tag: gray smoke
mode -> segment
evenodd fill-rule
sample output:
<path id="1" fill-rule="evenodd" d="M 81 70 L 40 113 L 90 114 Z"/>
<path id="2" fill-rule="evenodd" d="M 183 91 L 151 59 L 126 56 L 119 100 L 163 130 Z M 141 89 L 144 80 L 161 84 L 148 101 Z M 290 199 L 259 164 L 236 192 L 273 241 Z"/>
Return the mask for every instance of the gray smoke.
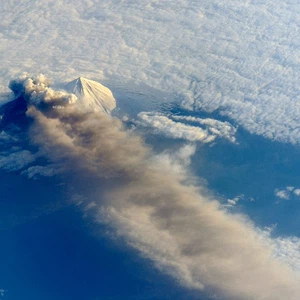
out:
<path id="1" fill-rule="evenodd" d="M 100 222 L 104 222 L 113 227 L 116 233 L 123 238 L 142 255 L 152 260 L 159 269 L 171 275 L 186 287 L 208 291 L 217 295 L 221 299 L 253 299 L 276 300 L 283 299 L 296 300 L 300 299 L 299 278 L 289 267 L 273 258 L 270 247 L 259 237 L 254 227 L 241 216 L 228 214 L 221 209 L 218 203 L 205 196 L 201 188 L 191 184 L 188 177 L 188 171 L 176 164 L 166 155 L 156 155 L 145 145 L 140 137 L 126 131 L 119 120 L 98 112 L 80 110 L 76 105 L 76 100 L 72 95 L 62 92 L 57 92 L 47 87 L 47 82 L 41 77 L 37 79 L 24 78 L 20 80 L 28 103 L 27 115 L 34 120 L 31 133 L 32 140 L 40 146 L 40 151 L 49 157 L 55 164 L 59 164 L 66 173 L 70 171 L 80 175 L 92 178 L 95 183 L 105 180 L 116 183 L 113 188 L 106 187 L 87 209 Z"/>

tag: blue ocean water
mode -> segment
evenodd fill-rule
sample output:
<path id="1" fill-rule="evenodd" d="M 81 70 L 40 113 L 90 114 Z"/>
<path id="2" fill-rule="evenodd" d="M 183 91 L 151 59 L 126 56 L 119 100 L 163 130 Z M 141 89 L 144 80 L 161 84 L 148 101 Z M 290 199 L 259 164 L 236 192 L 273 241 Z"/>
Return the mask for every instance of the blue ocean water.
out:
<path id="1" fill-rule="evenodd" d="M 58 176 L 33 180 L 21 175 L 19 171 L 11 172 L 0 170 L 0 186 L 2 193 L 0 201 L 0 267 L 0 288 L 5 290 L 3 299 L 15 300 L 24 299 L 59 299 L 63 300 L 74 299 L 94 300 L 99 299 L 206 299 L 203 294 L 183 288 L 174 280 L 158 271 L 151 262 L 142 258 L 121 241 L 109 239 L 105 232 L 109 229 L 102 225 L 96 224 L 89 218 L 84 219 L 82 210 L 68 200 L 72 191 L 68 186 L 68 180 L 64 180 Z M 213 144 L 205 144 L 197 143 L 197 150 L 192 159 L 191 167 L 194 173 L 205 181 L 207 187 L 221 203 L 226 204 L 227 200 L 242 195 L 241 200 L 230 211 L 244 213 L 260 227 L 277 224 L 275 235 L 299 235 L 299 217 L 300 199 L 291 193 L 290 200 L 278 200 L 274 194 L 274 189 L 289 186 L 298 187 L 300 173 L 298 169 L 300 158 L 298 146 L 271 141 L 238 128 L 236 145 L 220 138 Z M 7 151 L 12 147 L 18 147 L 36 151 L 36 146 L 30 143 L 27 131 L 31 121 L 24 116 L 26 108 L 21 103 L 9 104 L 13 112 L 2 120 L 2 129 L 14 131 L 20 140 L 2 145 L 2 150 Z M 170 139 L 137 127 L 136 131 L 145 135 L 145 140 L 157 153 L 170 148 L 176 151 L 188 141 Z M 163 103 L 158 111 L 185 116 L 191 116 L 214 119 L 231 122 L 217 112 L 212 114 L 187 111 L 174 104 Z M 129 115 L 134 118 L 144 105 L 138 106 L 138 98 L 144 95 L 135 95 L 136 99 L 126 98 L 135 106 L 130 108 Z M 89 189 L 88 180 L 79 189 Z M 157 107 L 155 101 L 147 109 Z M 41 159 L 40 164 L 47 163 Z"/>

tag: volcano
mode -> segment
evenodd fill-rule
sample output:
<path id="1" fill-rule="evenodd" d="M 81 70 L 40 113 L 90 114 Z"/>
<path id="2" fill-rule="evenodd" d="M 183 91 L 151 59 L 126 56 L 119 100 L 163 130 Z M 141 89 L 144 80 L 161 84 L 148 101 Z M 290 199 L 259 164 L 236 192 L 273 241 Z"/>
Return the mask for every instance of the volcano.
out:
<path id="1" fill-rule="evenodd" d="M 108 88 L 97 82 L 81 77 L 79 77 L 66 85 L 65 88 L 67 92 L 72 93 L 76 95 L 78 99 L 78 104 L 87 109 L 101 111 L 105 113 L 110 114 L 112 110 L 116 107 L 116 101 L 112 93 Z"/>

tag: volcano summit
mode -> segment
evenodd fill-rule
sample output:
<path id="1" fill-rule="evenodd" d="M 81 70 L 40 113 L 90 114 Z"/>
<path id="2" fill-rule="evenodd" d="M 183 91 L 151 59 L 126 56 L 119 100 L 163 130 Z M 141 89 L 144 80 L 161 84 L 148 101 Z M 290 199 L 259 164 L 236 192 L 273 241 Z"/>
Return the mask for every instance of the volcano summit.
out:
<path id="1" fill-rule="evenodd" d="M 76 95 L 78 99 L 78 103 L 84 107 L 90 109 L 104 112 L 109 114 L 116 106 L 116 101 L 112 93 L 108 88 L 97 82 L 80 77 L 67 84 L 65 88 L 67 92 L 72 93 Z"/>

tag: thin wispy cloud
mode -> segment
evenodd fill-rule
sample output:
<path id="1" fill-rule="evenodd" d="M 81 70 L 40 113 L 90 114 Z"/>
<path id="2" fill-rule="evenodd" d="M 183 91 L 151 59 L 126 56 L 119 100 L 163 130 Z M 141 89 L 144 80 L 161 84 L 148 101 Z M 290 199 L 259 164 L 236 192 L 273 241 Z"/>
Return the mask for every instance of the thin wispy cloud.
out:
<path id="1" fill-rule="evenodd" d="M 30 152 L 31 151 L 26 150 L 22 150 L 20 151 L 14 152 L 7 155 L 0 155 L 0 168 L 2 168 L 9 171 L 16 171 L 22 169 L 31 163 L 35 160 L 35 155 Z"/>

